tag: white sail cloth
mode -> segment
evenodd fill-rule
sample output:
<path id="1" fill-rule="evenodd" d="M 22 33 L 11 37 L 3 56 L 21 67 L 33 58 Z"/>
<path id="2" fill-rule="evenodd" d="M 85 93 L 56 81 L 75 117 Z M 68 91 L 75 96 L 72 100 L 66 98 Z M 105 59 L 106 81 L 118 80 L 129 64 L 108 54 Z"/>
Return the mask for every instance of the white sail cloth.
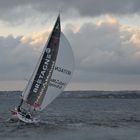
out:
<path id="1" fill-rule="evenodd" d="M 72 76 L 74 69 L 74 57 L 72 49 L 68 41 L 64 35 L 65 34 L 61 33 L 60 42 L 60 44 L 57 58 L 55 68 L 53 72 L 49 86 L 46 94 L 44 98 L 43 102 L 41 106 L 41 110 L 43 109 L 55 99 L 64 89 L 72 77 Z"/>
<path id="2" fill-rule="evenodd" d="M 51 77 L 47 91 L 45 95 L 42 103 L 40 107 L 40 110 L 42 110 L 56 98 L 59 94 L 63 92 L 64 89 L 70 80 L 72 76 L 74 69 L 74 57 L 72 49 L 68 41 L 63 33 L 61 32 L 60 42 L 59 47 L 59 49 L 56 61 L 54 70 Z M 32 81 L 28 83 L 27 88 L 25 92 L 23 92 L 23 98 L 25 101 L 26 102 L 27 97 L 29 93 L 30 92 L 28 92 L 32 83 Z"/>

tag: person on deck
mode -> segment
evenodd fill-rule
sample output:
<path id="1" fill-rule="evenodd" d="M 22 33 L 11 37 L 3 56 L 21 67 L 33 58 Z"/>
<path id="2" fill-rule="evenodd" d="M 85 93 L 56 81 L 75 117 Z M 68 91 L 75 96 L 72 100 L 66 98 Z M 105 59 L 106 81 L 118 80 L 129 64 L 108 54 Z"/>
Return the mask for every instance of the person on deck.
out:
<path id="1" fill-rule="evenodd" d="M 31 119 L 31 115 L 28 113 L 26 116 L 27 119 Z"/>
<path id="2" fill-rule="evenodd" d="M 18 106 L 17 111 L 20 112 L 21 112 L 21 110 L 20 106 Z"/>

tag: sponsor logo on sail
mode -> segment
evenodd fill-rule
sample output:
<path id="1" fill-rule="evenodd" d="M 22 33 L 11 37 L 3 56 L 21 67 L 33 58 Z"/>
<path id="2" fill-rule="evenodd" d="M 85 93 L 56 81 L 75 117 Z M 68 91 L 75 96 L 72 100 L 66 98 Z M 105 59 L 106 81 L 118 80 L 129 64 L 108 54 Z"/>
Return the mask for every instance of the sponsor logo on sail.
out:
<path id="1" fill-rule="evenodd" d="M 42 67 L 42 69 L 39 75 L 37 80 L 35 81 L 36 83 L 33 89 L 33 92 L 36 93 L 38 92 L 39 88 L 43 81 L 43 79 L 48 68 L 49 63 L 50 63 L 51 56 L 50 52 L 51 54 L 51 48 L 46 48 L 45 53 L 46 51 L 46 56 L 45 61 Z M 48 75 L 46 79 L 45 81 L 48 81 Z"/>
<path id="2" fill-rule="evenodd" d="M 68 75 L 71 75 L 71 71 L 57 66 L 55 68 L 56 71 L 61 72 Z"/>

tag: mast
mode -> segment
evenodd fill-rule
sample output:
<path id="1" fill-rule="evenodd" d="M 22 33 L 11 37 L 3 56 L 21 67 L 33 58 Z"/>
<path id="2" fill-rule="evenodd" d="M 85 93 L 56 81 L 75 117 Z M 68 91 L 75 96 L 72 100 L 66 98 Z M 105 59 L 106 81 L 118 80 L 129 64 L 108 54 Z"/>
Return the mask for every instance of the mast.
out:
<path id="1" fill-rule="evenodd" d="M 19 109 L 21 107 L 23 103 L 23 99 L 22 98 L 18 107 Z"/>
<path id="2" fill-rule="evenodd" d="M 32 83 L 29 88 L 28 92 L 25 99 L 25 97 L 23 97 L 23 98 L 19 106 L 21 106 L 23 102 L 23 99 L 24 99 L 27 104 L 29 104 L 35 108 L 35 109 L 40 108 L 41 105 L 43 101 L 43 99 L 46 93 L 50 79 L 52 75 L 54 68 L 58 52 L 59 47 L 59 43 L 61 31 L 60 19 L 60 15 L 58 15 L 57 19 L 47 44 L 46 44 L 38 64 L 35 70 L 34 76 L 31 81 Z M 25 92 L 24 94 L 23 92 L 23 96 L 24 96 Z"/>

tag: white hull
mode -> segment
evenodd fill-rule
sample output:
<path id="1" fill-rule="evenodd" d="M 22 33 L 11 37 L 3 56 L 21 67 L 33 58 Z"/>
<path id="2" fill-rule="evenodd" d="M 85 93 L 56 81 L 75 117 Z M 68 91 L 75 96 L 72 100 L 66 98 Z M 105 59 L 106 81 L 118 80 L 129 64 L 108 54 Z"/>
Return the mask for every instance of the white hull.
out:
<path id="1" fill-rule="evenodd" d="M 28 118 L 27 118 L 19 112 L 18 113 L 17 109 L 16 109 L 12 111 L 12 118 L 11 119 L 15 121 L 19 121 L 30 124 L 35 124 L 40 122 L 40 119 L 34 117 Z"/>

